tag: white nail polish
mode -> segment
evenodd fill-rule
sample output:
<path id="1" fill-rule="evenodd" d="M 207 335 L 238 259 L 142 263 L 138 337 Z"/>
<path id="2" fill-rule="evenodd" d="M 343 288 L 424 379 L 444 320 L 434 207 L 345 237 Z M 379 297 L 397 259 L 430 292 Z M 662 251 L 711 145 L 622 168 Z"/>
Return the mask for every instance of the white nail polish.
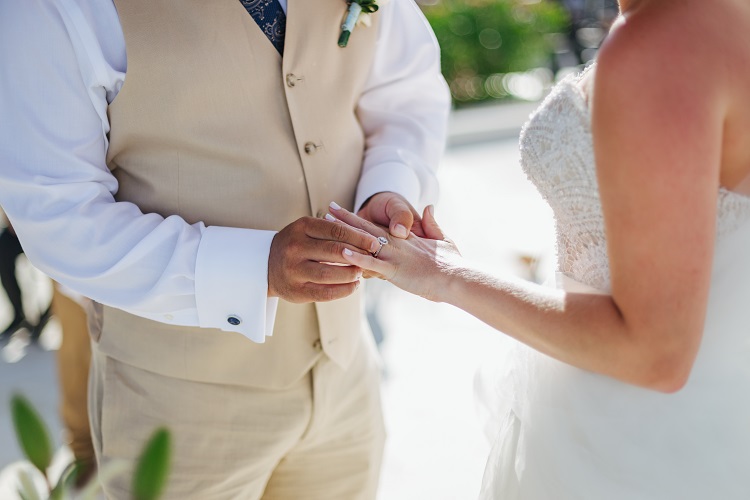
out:
<path id="1" fill-rule="evenodd" d="M 353 254 L 353 253 L 350 249 L 346 248 L 345 247 L 344 252 L 343 250 L 344 254 L 348 256 L 352 256 Z"/>
<path id="2" fill-rule="evenodd" d="M 341 208 L 336 202 L 332 201 L 330 204 L 330 207 L 335 210 L 340 210 Z"/>
<path id="3" fill-rule="evenodd" d="M 335 222 L 337 219 L 332 216 L 331 214 L 325 214 L 325 219 L 332 222 Z"/>

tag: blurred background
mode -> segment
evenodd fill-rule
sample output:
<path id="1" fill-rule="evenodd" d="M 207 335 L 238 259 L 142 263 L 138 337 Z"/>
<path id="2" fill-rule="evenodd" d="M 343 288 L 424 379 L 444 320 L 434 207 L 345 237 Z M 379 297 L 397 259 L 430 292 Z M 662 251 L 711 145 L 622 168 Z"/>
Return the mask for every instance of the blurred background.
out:
<path id="1" fill-rule="evenodd" d="M 438 172 L 442 188 L 435 216 L 465 256 L 491 271 L 542 282 L 554 268 L 554 239 L 552 213 L 520 169 L 517 141 L 522 124 L 555 82 L 571 72 L 578 72 L 593 59 L 617 13 L 617 0 L 426 0 L 418 2 L 441 44 L 443 73 L 450 87 L 454 105 L 447 149 Z M 367 316 L 383 356 L 384 369 L 382 386 L 388 437 L 379 498 L 383 500 L 459 500 L 477 497 L 488 449 L 474 387 L 476 374 L 501 365 L 508 341 L 503 336 L 462 311 L 405 294 L 383 281 L 367 281 Z M 57 361 L 63 334 L 60 319 L 49 308 L 53 293 L 52 284 L 20 255 L 0 251 L 3 268 L 11 261 L 22 292 L 25 323 L 19 325 L 9 295 L 0 292 L 0 333 L 0 364 L 0 499 L 16 499 L 14 480 L 22 455 L 11 425 L 9 403 L 13 393 L 23 393 L 38 409 L 50 427 L 57 452 L 56 466 L 70 460 L 69 435 L 60 417 L 61 400 Z M 8 230 L 0 228 L 0 240 L 4 241 Z"/>
<path id="2" fill-rule="evenodd" d="M 534 101 L 542 98 L 561 71 L 565 72 L 591 61 L 618 12 L 615 0 L 421 0 L 421 7 L 432 27 L 441 46 L 443 73 L 449 84 L 456 108 L 460 109 L 474 103 L 505 101 L 516 99 Z"/>

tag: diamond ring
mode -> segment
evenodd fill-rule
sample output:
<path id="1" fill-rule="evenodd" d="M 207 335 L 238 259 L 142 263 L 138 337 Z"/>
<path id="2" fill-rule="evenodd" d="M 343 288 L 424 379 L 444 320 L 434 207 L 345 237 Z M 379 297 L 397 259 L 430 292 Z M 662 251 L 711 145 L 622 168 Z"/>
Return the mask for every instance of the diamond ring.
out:
<path id="1" fill-rule="evenodd" d="M 376 251 L 371 254 L 373 257 L 377 258 L 383 247 L 389 243 L 387 239 L 382 236 L 378 236 L 377 240 L 380 244 L 380 246 Z"/>

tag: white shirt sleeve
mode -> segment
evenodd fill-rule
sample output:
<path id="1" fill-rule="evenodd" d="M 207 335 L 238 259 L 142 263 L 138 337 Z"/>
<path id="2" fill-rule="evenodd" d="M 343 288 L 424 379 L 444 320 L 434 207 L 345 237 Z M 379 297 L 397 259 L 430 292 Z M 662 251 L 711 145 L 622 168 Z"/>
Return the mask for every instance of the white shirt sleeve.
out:
<path id="1" fill-rule="evenodd" d="M 448 114 L 450 110 L 450 95 L 440 70 L 439 47 L 432 31 L 423 15 L 413 0 L 391 0 L 375 15 L 382 15 L 379 26 L 378 46 L 365 90 L 358 104 L 358 115 L 366 137 L 366 150 L 355 202 L 356 211 L 370 197 L 379 192 L 390 191 L 402 194 L 420 213 L 422 207 L 435 202 L 438 192 L 436 170 L 445 146 Z"/>
<path id="2" fill-rule="evenodd" d="M 267 299 L 267 262 L 273 232 L 191 225 L 176 216 L 164 218 L 156 214 L 143 214 L 134 204 L 114 201 L 117 183 L 105 163 L 109 127 L 105 109 L 124 81 L 125 45 L 114 6 L 109 2 L 26 0 L 22 2 L 0 2 L 0 158 L 0 202 L 14 225 L 30 260 L 51 277 L 85 296 L 149 319 L 179 325 L 209 327 L 238 332 L 259 343 L 272 331 L 277 299 Z"/>

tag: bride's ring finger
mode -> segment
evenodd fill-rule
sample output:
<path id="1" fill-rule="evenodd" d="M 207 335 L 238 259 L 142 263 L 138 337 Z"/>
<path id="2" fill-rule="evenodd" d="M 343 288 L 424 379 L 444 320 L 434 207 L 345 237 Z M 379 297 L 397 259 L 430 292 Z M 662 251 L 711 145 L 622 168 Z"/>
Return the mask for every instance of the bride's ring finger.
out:
<path id="1" fill-rule="evenodd" d="M 380 246 L 376 251 L 371 253 L 371 255 L 375 258 L 377 258 L 384 246 L 388 244 L 389 243 L 387 239 L 383 236 L 378 236 L 377 240 L 380 245 Z"/>
<path id="2" fill-rule="evenodd" d="M 355 253 L 348 249 L 343 249 L 343 258 L 351 264 L 369 272 L 371 276 L 387 280 L 395 274 L 394 264 L 377 258 L 369 254 L 365 254 Z"/>

